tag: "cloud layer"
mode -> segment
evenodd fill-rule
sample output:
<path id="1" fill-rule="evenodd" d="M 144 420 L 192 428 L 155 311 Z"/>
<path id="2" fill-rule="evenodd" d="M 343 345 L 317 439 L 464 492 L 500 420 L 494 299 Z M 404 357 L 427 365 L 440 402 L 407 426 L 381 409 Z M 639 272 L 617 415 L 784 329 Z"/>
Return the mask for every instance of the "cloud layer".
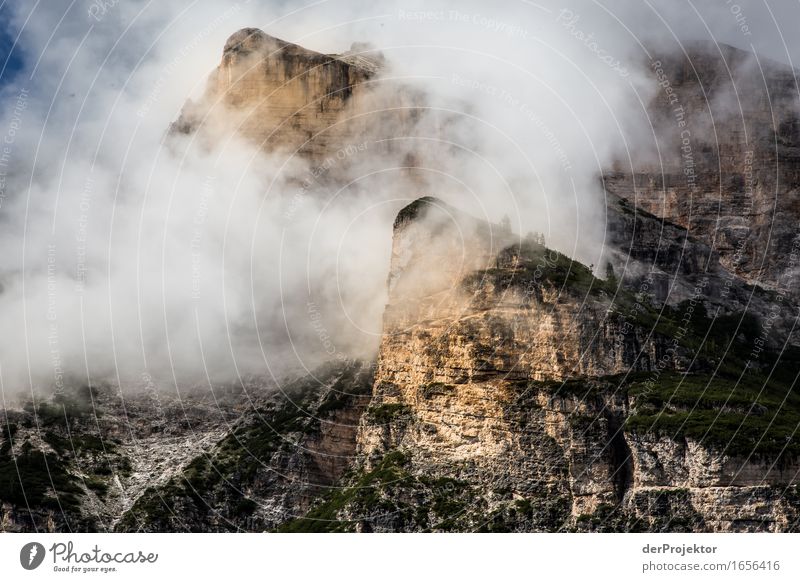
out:
<path id="1" fill-rule="evenodd" d="M 22 70 L 3 70 L 2 180 L 0 284 L 0 362 L 4 390 L 57 389 L 67 382 L 108 379 L 132 386 L 143 385 L 145 374 L 180 385 L 250 374 L 279 376 L 331 357 L 370 357 L 378 346 L 391 240 L 391 223 L 397 210 L 421 194 L 433 194 L 473 214 L 496 222 L 508 214 L 515 232 L 541 231 L 550 245 L 585 262 L 599 264 L 604 232 L 604 204 L 596 175 L 612 161 L 649 146 L 645 107 L 656 88 L 644 63 L 647 48 L 698 38 L 731 43 L 789 63 L 800 57 L 797 47 L 786 47 L 780 26 L 791 17 L 756 1 L 699 8 L 690 3 L 515 2 L 491 7 L 481 2 L 323 2 L 300 7 L 288 2 L 177 2 L 120 1 L 75 3 L 66 13 L 60 6 L 20 3 L 5 8 L 15 59 L 22 58 Z M 334 180 L 321 180 L 310 195 L 301 184 L 320 167 L 307 161 L 270 156 L 223 127 L 211 145 L 165 134 L 189 96 L 198 99 L 230 33 L 249 25 L 320 52 L 343 52 L 355 41 L 368 41 L 383 52 L 390 66 L 376 91 L 391 94 L 400 83 L 425 92 L 431 110 L 420 117 L 412 135 L 385 134 L 399 143 L 391 154 L 356 138 L 351 145 L 368 144 L 356 155 L 345 154 Z M 416 158 L 414 173 L 403 168 L 412 152 Z"/>

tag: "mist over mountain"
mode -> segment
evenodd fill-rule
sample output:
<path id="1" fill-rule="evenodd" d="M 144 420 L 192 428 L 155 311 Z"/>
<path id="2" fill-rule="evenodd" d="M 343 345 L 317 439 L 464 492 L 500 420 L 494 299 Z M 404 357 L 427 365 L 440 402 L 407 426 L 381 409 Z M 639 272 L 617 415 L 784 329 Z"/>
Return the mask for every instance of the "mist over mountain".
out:
<path id="1" fill-rule="evenodd" d="M 0 262 L 0 369 L 5 413 L 0 436 L 0 525 L 7 531 L 796 531 L 800 509 L 797 482 L 798 278 L 800 143 L 796 49 L 779 34 L 789 14 L 749 4 L 695 8 L 640 3 L 502 6 L 363 3 L 296 8 L 276 2 L 241 2 L 221 10 L 210 3 L 161 6 L 130 2 L 72 9 L 5 7 L 14 44 L 2 86 L 0 217 L 4 252 Z"/>

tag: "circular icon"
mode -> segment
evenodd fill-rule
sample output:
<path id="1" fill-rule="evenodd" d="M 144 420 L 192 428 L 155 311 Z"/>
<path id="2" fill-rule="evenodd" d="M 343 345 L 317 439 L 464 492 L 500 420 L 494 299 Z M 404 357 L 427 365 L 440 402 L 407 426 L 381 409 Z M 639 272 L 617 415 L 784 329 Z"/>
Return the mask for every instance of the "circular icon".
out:
<path id="1" fill-rule="evenodd" d="M 23 546 L 20 552 L 20 562 L 23 568 L 27 570 L 33 570 L 40 566 L 45 557 L 45 549 L 42 544 L 35 542 L 30 542 Z"/>

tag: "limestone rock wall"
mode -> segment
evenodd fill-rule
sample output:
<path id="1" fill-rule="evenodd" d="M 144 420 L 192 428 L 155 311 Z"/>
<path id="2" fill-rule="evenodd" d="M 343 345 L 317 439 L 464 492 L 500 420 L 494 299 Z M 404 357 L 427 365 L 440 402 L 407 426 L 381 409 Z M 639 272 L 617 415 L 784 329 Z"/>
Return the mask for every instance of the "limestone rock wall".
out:
<path id="1" fill-rule="evenodd" d="M 419 118 L 424 99 L 420 93 L 406 86 L 381 82 L 382 54 L 356 44 L 350 52 L 337 55 L 322 54 L 270 36 L 257 29 L 247 28 L 234 33 L 226 42 L 220 64 L 209 76 L 205 93 L 198 102 L 188 102 L 177 121 L 171 126 L 171 132 L 216 136 L 220 130 L 230 130 L 249 139 L 266 152 L 279 152 L 319 162 L 346 146 L 409 133 Z M 382 147 L 389 148 L 391 142 L 383 142 Z"/>
<path id="2" fill-rule="evenodd" d="M 655 330 L 614 316 L 607 287 L 586 291 L 583 280 L 571 278 L 563 289 L 527 263 L 529 254 L 496 248 L 514 241 L 494 224 L 476 228 L 472 220 L 432 198 L 403 211 L 396 224 L 390 292 L 371 403 L 361 421 L 357 444 L 365 468 L 378 466 L 390 451 L 401 450 L 411 457 L 409 472 L 421 478 L 445 477 L 475 484 L 472 494 L 483 499 L 482 515 L 501 513 L 513 503 L 540 505 L 557 499 L 567 509 L 563 514 L 535 510 L 527 521 L 514 523 L 515 530 L 552 530 L 607 526 L 610 530 L 687 528 L 700 531 L 777 530 L 795 527 L 799 507 L 794 502 L 798 468 L 793 460 L 731 456 L 689 438 L 641 432 L 625 424 L 637 402 L 630 398 L 624 379 L 630 373 L 655 371 L 657 362 L 679 371 L 689 355 L 678 349 L 665 361 L 669 341 Z M 447 262 L 429 249 L 452 252 Z M 472 258 L 464 263 L 452 258 L 463 255 Z M 405 276 L 416 283 L 404 288 Z"/>
<path id="3" fill-rule="evenodd" d="M 647 109 L 658 144 L 658 152 L 634 159 L 633 166 L 622 164 L 602 177 L 607 191 L 629 200 L 631 204 L 680 225 L 719 254 L 722 266 L 750 281 L 795 289 L 798 275 L 797 263 L 798 237 L 796 226 L 800 213 L 800 104 L 796 84 L 796 70 L 762 58 L 758 63 L 752 54 L 727 46 L 716 47 L 710 43 L 687 44 L 686 54 L 665 54 L 655 50 L 653 62 L 646 64 L 655 82 L 666 83 L 672 93 L 661 87 Z"/>

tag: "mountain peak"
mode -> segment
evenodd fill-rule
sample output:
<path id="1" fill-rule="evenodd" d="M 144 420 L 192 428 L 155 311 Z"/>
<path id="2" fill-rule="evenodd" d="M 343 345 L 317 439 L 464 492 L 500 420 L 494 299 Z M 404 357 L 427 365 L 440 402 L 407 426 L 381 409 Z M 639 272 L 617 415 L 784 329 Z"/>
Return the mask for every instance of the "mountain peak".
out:
<path id="1" fill-rule="evenodd" d="M 187 103 L 172 128 L 174 133 L 192 134 L 204 125 L 214 128 L 235 125 L 239 134 L 251 140 L 267 151 L 279 150 L 314 158 L 321 164 L 326 154 L 364 136 L 371 128 L 380 127 L 374 116 L 369 119 L 357 116 L 358 104 L 364 102 L 372 88 L 370 82 L 383 65 L 383 55 L 366 43 L 354 43 L 348 51 L 337 55 L 321 53 L 272 36 L 257 28 L 247 27 L 234 32 L 224 44 L 221 62 L 209 77 L 204 95 L 197 102 Z M 396 106 L 408 108 L 413 105 L 413 100 L 398 93 Z M 231 114 L 247 116 L 246 122 L 231 124 Z M 399 116 L 391 109 L 386 107 L 388 116 Z M 212 131 L 211 139 L 218 138 Z"/>
<path id="2" fill-rule="evenodd" d="M 424 196 L 415 200 L 404 207 L 399 211 L 394 222 L 394 230 L 396 231 L 411 222 L 424 217 L 431 207 L 442 208 L 449 207 L 442 200 L 433 196 Z"/>
<path id="3" fill-rule="evenodd" d="M 267 44 L 273 43 L 288 44 L 284 42 L 268 35 L 258 28 L 243 28 L 232 34 L 227 40 L 223 49 L 223 55 L 231 52 L 242 53 L 249 53 L 257 51 Z"/>

